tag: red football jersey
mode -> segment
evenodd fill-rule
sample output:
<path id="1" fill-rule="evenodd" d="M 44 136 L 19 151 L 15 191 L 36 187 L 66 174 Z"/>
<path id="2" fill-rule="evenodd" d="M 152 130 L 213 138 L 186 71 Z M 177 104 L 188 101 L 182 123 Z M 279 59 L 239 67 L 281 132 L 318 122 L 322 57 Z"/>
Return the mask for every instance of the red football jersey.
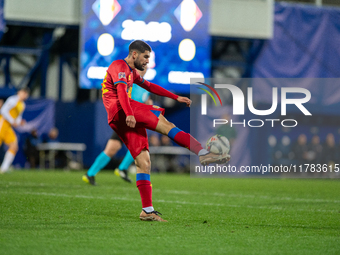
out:
<path id="1" fill-rule="evenodd" d="M 112 62 L 107 71 L 106 75 L 102 84 L 102 90 L 103 102 L 107 112 L 108 116 L 108 123 L 110 123 L 113 119 L 119 110 L 123 109 L 126 116 L 134 115 L 133 110 L 130 105 L 131 98 L 131 94 L 133 83 L 137 84 L 148 91 L 155 94 L 171 98 L 175 100 L 179 97 L 178 96 L 161 87 L 160 86 L 143 79 L 136 70 L 131 68 L 126 62 L 125 60 L 117 60 Z M 124 91 L 125 88 L 128 91 Z"/>
<path id="2" fill-rule="evenodd" d="M 139 84 L 143 83 L 144 80 L 135 69 L 131 69 L 125 60 L 117 60 L 112 62 L 107 71 L 106 75 L 102 84 L 102 92 L 103 102 L 108 114 L 108 122 L 110 123 L 115 115 L 122 107 L 118 99 L 117 86 L 120 83 L 126 83 L 128 90 L 127 92 L 129 97 L 131 98 L 131 94 L 133 83 Z"/>

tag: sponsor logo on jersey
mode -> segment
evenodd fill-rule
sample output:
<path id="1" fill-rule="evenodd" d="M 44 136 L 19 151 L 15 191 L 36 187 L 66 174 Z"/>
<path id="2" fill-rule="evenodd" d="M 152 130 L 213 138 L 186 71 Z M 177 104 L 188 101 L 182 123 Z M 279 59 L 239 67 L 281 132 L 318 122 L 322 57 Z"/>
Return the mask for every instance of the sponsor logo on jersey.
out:
<path id="1" fill-rule="evenodd" d="M 154 105 L 153 105 L 154 106 L 152 107 L 157 109 L 161 107 Z"/>
<path id="2" fill-rule="evenodd" d="M 128 79 L 129 82 L 131 79 L 131 74 L 129 74 Z"/>
<path id="3" fill-rule="evenodd" d="M 119 74 L 118 72 L 118 77 L 119 79 L 126 78 L 125 72 L 120 72 Z"/>

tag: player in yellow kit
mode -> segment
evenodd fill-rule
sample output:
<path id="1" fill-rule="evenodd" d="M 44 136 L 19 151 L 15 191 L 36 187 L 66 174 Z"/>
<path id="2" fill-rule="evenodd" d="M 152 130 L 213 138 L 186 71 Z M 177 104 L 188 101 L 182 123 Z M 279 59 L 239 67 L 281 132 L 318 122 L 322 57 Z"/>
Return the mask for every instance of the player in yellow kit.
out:
<path id="1" fill-rule="evenodd" d="M 13 129 L 14 128 L 25 124 L 25 120 L 22 119 L 22 115 L 25 108 L 25 104 L 24 101 L 28 98 L 29 94 L 29 88 L 21 88 L 17 93 L 17 95 L 11 96 L 7 99 L 0 110 L 0 146 L 3 142 L 9 147 L 6 153 L 3 161 L 0 168 L 0 173 L 4 173 L 7 172 L 13 161 L 16 154 L 18 150 L 18 143 L 16 135 Z"/>

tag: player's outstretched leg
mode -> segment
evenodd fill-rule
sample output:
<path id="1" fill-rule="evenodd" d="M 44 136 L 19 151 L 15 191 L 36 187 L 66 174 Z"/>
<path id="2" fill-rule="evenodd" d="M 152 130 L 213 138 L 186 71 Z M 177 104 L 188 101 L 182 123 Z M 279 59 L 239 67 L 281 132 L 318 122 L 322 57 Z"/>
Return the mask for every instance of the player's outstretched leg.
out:
<path id="1" fill-rule="evenodd" d="M 82 178 L 83 181 L 87 183 L 92 185 L 96 185 L 95 179 L 95 175 L 108 164 L 113 156 L 121 149 L 122 145 L 120 141 L 115 139 L 109 139 L 103 152 L 100 153 L 97 157 L 95 161 L 92 165 L 88 171 Z"/>
<path id="2" fill-rule="evenodd" d="M 163 115 L 159 115 L 159 121 L 156 128 L 156 131 L 162 134 L 166 135 L 179 145 L 183 147 L 187 148 L 194 153 L 199 156 L 200 163 L 203 165 L 207 165 L 211 163 L 225 163 L 230 160 L 230 156 L 226 153 L 221 155 L 212 153 L 204 149 L 200 143 L 193 137 L 190 134 L 183 131 L 178 128 L 172 123 L 166 120 Z"/>
<path id="3" fill-rule="evenodd" d="M 118 167 L 118 168 L 115 169 L 114 173 L 118 176 L 119 176 L 125 181 L 132 183 L 132 182 L 128 175 L 128 169 L 130 165 L 134 162 L 134 160 L 130 152 L 128 151 L 125 156 L 123 160 Z"/>
<path id="4" fill-rule="evenodd" d="M 9 147 L 6 153 L 0 168 L 0 173 L 5 173 L 9 171 L 9 167 L 10 167 L 13 161 L 18 150 L 18 146 L 17 142 L 13 142 L 13 143 L 8 144 Z"/>
<path id="5" fill-rule="evenodd" d="M 168 222 L 162 218 L 158 215 L 162 215 L 160 213 L 154 210 L 152 203 L 152 185 L 150 179 L 150 171 L 151 167 L 150 156 L 148 151 L 144 149 L 135 159 L 136 169 L 137 167 L 136 184 L 140 193 L 142 204 L 142 211 L 140 215 L 140 219 L 144 221 L 155 221 Z"/>

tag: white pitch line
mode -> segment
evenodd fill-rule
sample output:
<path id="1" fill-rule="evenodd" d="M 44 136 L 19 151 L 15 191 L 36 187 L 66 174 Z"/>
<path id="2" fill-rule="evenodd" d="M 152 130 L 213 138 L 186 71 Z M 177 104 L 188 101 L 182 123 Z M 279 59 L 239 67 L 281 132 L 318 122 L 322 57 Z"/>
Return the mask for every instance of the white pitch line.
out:
<path id="1" fill-rule="evenodd" d="M 240 198 L 261 199 L 280 200 L 289 201 L 303 202 L 326 203 L 340 203 L 340 200 L 315 199 L 302 198 L 282 197 L 255 195 L 233 194 L 228 193 L 210 192 L 212 193 L 206 192 L 199 192 L 180 190 L 169 190 L 157 189 L 153 188 L 153 192 L 161 192 L 170 194 L 191 195 L 217 196 L 220 197 Z M 6 184 L 20 186 L 32 186 L 34 187 L 38 186 L 43 187 L 55 187 L 76 188 L 80 188 L 85 186 L 81 185 L 72 184 L 68 185 L 62 184 L 35 183 L 29 182 L 10 182 L 0 181 L 0 184 Z M 120 190 L 126 190 L 133 191 L 134 189 L 129 188 L 125 187 L 119 187 Z M 115 186 L 110 187 L 105 185 L 105 187 L 101 186 L 100 189 L 111 189 Z"/>
<path id="2" fill-rule="evenodd" d="M 7 184 L 19 186 L 34 186 L 34 187 L 38 186 L 45 187 L 64 187 L 68 188 L 73 187 L 79 188 L 80 187 L 84 187 L 84 185 L 80 185 L 70 184 L 69 185 L 65 184 L 57 184 L 43 183 L 25 182 L 10 182 L 0 181 L 0 184 Z"/>
<path id="3" fill-rule="evenodd" d="M 175 194 L 190 195 L 200 195 L 215 196 L 226 197 L 245 198 L 249 198 L 253 199 L 258 198 L 264 199 L 279 200 L 284 200 L 302 202 L 319 202 L 324 203 L 322 202 L 329 203 L 340 203 L 340 200 L 335 200 L 315 199 L 298 198 L 284 197 L 279 197 L 271 196 L 273 197 L 268 196 L 258 195 L 253 195 L 233 194 L 220 193 L 214 192 L 216 193 L 200 192 L 183 191 L 173 190 L 165 190 L 157 189 L 156 191 L 160 191 L 162 192 Z M 153 191 L 155 191 L 156 190 L 154 188 Z"/>
<path id="4" fill-rule="evenodd" d="M 98 196 L 94 197 L 95 196 L 77 195 L 73 195 L 56 193 L 38 192 L 10 192 L 5 190 L 1 190 L 0 193 L 9 194 L 24 194 L 28 195 L 49 196 L 59 197 L 76 198 L 94 199 L 109 200 L 122 200 L 127 201 L 140 202 L 140 199 L 134 199 L 126 197 L 110 197 L 110 198 Z M 226 207 L 241 208 L 259 209 L 272 210 L 283 210 L 287 211 L 289 209 L 285 208 L 276 206 L 275 207 L 265 206 L 260 206 L 240 205 L 236 205 L 216 203 L 202 203 L 183 201 L 160 200 L 154 200 L 154 202 L 162 203 L 166 203 L 181 204 L 187 205 L 208 206 Z M 331 210 L 311 209 L 292 209 L 290 210 L 297 211 L 320 212 L 325 212 L 338 213 L 338 210 Z"/>

